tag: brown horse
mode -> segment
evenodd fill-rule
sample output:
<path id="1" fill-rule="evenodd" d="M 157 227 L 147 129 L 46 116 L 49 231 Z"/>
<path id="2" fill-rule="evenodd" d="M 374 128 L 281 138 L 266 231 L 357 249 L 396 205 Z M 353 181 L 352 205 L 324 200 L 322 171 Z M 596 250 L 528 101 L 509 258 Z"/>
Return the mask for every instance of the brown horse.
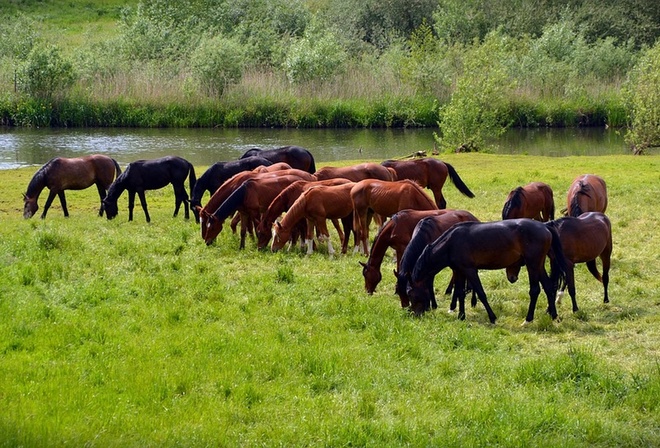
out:
<path id="1" fill-rule="evenodd" d="M 351 181 L 341 178 L 334 178 L 321 181 L 312 181 L 300 180 L 293 183 L 280 192 L 273 200 L 266 211 L 261 218 L 256 230 L 257 240 L 257 247 L 261 249 L 267 246 L 272 235 L 272 225 L 278 217 L 289 209 L 302 192 L 310 188 L 321 185 L 326 186 L 341 185 Z M 335 219 L 333 223 L 340 236 L 340 240 L 344 241 L 344 232 L 352 232 L 352 216 L 351 219 L 346 219 L 344 223 L 344 231 L 339 228 Z M 346 253 L 346 248 L 342 246 L 342 253 Z"/>
<path id="2" fill-rule="evenodd" d="M 266 211 L 273 199 L 285 188 L 293 182 L 300 180 L 298 175 L 289 174 L 270 177 L 248 179 L 235 189 L 217 209 L 205 219 L 205 224 L 206 231 L 204 237 L 206 244 L 210 245 L 221 231 L 225 220 L 237 211 L 241 217 L 241 233 L 240 248 L 243 249 L 245 245 L 245 239 L 249 223 L 258 222 L 262 213 Z"/>
<path id="3" fill-rule="evenodd" d="M 612 250 L 612 237 L 611 224 L 607 216 L 599 212 L 588 212 L 576 217 L 565 217 L 549 223 L 557 229 L 561 242 L 562 248 L 567 260 L 566 281 L 558 294 L 557 303 L 561 303 L 561 296 L 567 285 L 572 302 L 573 312 L 579 311 L 575 297 L 574 264 L 586 262 L 589 272 L 604 285 L 604 304 L 609 302 L 608 292 L 610 261 Z M 596 264 L 596 258 L 600 258 L 602 263 L 602 277 L 598 271 Z"/>
<path id="4" fill-rule="evenodd" d="M 333 186 L 316 186 L 302 192 L 281 221 L 273 224 L 273 237 L 270 249 L 274 252 L 280 249 L 289 241 L 292 230 L 296 224 L 303 219 L 307 220 L 307 230 L 306 241 L 308 254 L 313 253 L 313 246 L 314 228 L 317 228 L 319 241 L 327 241 L 329 255 L 333 255 L 334 253 L 326 223 L 327 219 L 340 219 L 350 215 L 353 211 L 350 199 L 351 190 L 355 184 L 351 182 Z"/>
<path id="5" fill-rule="evenodd" d="M 23 214 L 24 218 L 31 218 L 38 210 L 38 198 L 45 187 L 50 190 L 40 219 L 44 219 L 55 197 L 59 197 L 65 218 L 69 216 L 64 190 L 82 190 L 96 184 L 101 203 L 98 216 L 103 216 L 104 209 L 103 200 L 106 196 L 107 190 L 117 176 L 121 175 L 121 170 L 116 160 L 104 155 L 92 155 L 79 158 L 53 158 L 39 169 L 32 178 L 24 195 L 24 209 Z"/>
<path id="6" fill-rule="evenodd" d="M 505 202 L 502 212 L 502 219 L 528 218 L 543 222 L 554 220 L 555 207 L 553 196 L 553 192 L 550 186 L 541 182 L 533 182 L 523 186 L 518 186 L 510 192 Z"/>
<path id="7" fill-rule="evenodd" d="M 448 177 L 460 192 L 471 199 L 475 196 L 459 176 L 454 168 L 450 164 L 434 158 L 424 158 L 412 160 L 389 160 L 382 162 L 383 166 L 394 169 L 398 180 L 407 179 L 413 180 L 421 186 L 430 189 L 433 193 L 438 208 L 442 209 L 446 208 L 446 201 L 442 193 L 442 189 Z"/>
<path id="8" fill-rule="evenodd" d="M 365 255 L 369 253 L 368 242 L 370 218 L 373 213 L 377 214 L 384 218 L 390 217 L 397 212 L 405 209 L 428 210 L 437 210 L 436 205 L 418 184 L 410 180 L 392 181 L 384 181 L 373 179 L 365 179 L 356 184 L 351 191 L 351 200 L 354 211 L 354 227 L 360 248 Z"/>
<path id="9" fill-rule="evenodd" d="M 410 241 L 414 228 L 421 219 L 431 216 L 439 216 L 449 212 L 461 212 L 459 211 L 445 209 L 441 210 L 418 210 L 406 209 L 398 212 L 393 215 L 378 232 L 375 238 L 366 263 L 359 262 L 363 268 L 362 273 L 365 280 L 365 289 L 368 294 L 372 294 L 382 279 L 380 268 L 388 248 L 393 248 L 396 256 L 396 270 L 399 271 L 401 258 Z"/>
<path id="10" fill-rule="evenodd" d="M 396 173 L 392 170 L 385 167 L 377 163 L 368 162 L 355 165 L 343 167 L 323 167 L 314 173 L 318 180 L 324 180 L 332 178 L 342 178 L 347 179 L 353 182 L 357 182 L 366 179 L 377 179 L 389 181 L 396 180 Z"/>
<path id="11" fill-rule="evenodd" d="M 578 177 L 573 181 L 568 191 L 567 198 L 567 216 L 576 217 L 585 212 L 594 211 L 604 213 L 607 207 L 607 190 L 605 181 L 600 177 L 595 175 L 587 174 Z"/>

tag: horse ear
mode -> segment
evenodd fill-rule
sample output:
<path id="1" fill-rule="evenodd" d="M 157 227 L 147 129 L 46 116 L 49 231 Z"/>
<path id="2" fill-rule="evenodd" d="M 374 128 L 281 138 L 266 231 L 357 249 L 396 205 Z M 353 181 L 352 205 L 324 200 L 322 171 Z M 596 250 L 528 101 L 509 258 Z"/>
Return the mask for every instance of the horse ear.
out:
<path id="1" fill-rule="evenodd" d="M 395 275 L 398 279 L 398 273 L 396 269 L 393 269 L 394 276 Z"/>

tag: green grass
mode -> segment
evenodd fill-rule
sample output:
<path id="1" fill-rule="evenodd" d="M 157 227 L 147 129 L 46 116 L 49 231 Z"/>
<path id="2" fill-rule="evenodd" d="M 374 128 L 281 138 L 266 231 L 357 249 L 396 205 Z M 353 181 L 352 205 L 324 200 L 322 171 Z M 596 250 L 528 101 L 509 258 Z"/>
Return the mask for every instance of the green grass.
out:
<path id="1" fill-rule="evenodd" d="M 566 299 L 559 310 L 561 322 L 553 322 L 538 308 L 534 324 L 521 328 L 528 302 L 526 277 L 510 286 L 501 271 L 482 272 L 482 281 L 499 322 L 491 326 L 482 307 L 468 308 L 464 323 L 447 313 L 448 299 L 439 295 L 439 309 L 414 319 L 401 309 L 393 293 L 392 261 L 383 265 L 384 279 L 374 296 L 365 295 L 357 254 L 328 258 L 325 250 L 308 257 L 296 251 L 273 254 L 257 251 L 253 242 L 239 252 L 239 236 L 224 231 L 213 246 L 205 247 L 194 222 L 172 217 L 174 198 L 170 188 L 147 193 L 153 223 L 147 224 L 138 206 L 134 222 L 127 222 L 126 195 L 120 197 L 120 215 L 112 222 L 98 216 L 95 189 L 67 193 L 70 218 L 64 219 L 56 202 L 45 220 L 23 220 L 21 196 L 35 168 L 0 171 L 0 403 L 0 446 L 276 446 L 430 446 L 656 446 L 660 444 L 660 367 L 658 348 L 660 341 L 660 236 L 657 232 L 660 161 L 657 157 L 610 156 L 553 158 L 478 154 L 445 155 L 477 197 L 463 198 L 450 183 L 444 189 L 450 207 L 467 209 L 483 220 L 496 220 L 510 188 L 537 179 L 552 185 L 559 210 L 572 178 L 587 172 L 602 175 L 608 182 L 614 241 L 609 304 L 602 304 L 602 288 L 581 264 L 575 271 L 580 313 L 573 315 Z M 450 276 L 444 271 L 436 278 L 436 290 L 443 290 Z"/>

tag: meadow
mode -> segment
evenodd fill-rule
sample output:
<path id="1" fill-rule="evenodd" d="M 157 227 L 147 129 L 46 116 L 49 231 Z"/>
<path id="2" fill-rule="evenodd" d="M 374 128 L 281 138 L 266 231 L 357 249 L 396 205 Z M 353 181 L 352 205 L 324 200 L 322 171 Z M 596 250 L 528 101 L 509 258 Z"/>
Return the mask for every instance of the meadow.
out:
<path id="1" fill-rule="evenodd" d="M 482 306 L 468 308 L 465 322 L 448 313 L 449 298 L 441 296 L 450 274 L 444 270 L 436 278 L 439 308 L 417 319 L 401 309 L 394 292 L 393 258 L 385 259 L 383 280 L 373 296 L 365 294 L 358 254 L 329 257 L 324 247 L 309 257 L 295 249 L 277 254 L 257 250 L 253 240 L 240 252 L 239 237 L 226 230 L 207 248 L 194 221 L 172 217 L 174 197 L 171 187 L 147 193 L 152 222 L 147 224 L 138 206 L 133 223 L 127 221 L 126 194 L 119 199 L 119 216 L 111 221 L 99 217 L 96 189 L 67 193 L 70 218 L 64 218 L 56 200 L 45 219 L 23 220 L 21 196 L 37 167 L 0 171 L 0 433 L 0 446 L 493 446 L 660 446 L 660 232 L 660 159 L 656 156 L 546 157 L 470 153 L 443 155 L 477 196 L 466 199 L 449 182 L 444 189 L 449 207 L 469 210 L 482 220 L 497 220 L 508 191 L 536 179 L 552 186 L 559 211 L 573 177 L 586 173 L 600 174 L 607 182 L 614 243 L 609 304 L 603 304 L 603 289 L 582 264 L 575 269 L 579 312 L 574 315 L 565 299 L 556 322 L 543 313 L 545 297 L 541 296 L 533 324 L 522 328 L 529 298 L 525 273 L 516 284 L 508 284 L 503 271 L 482 272 L 480 277 L 499 321 L 491 326 Z"/>

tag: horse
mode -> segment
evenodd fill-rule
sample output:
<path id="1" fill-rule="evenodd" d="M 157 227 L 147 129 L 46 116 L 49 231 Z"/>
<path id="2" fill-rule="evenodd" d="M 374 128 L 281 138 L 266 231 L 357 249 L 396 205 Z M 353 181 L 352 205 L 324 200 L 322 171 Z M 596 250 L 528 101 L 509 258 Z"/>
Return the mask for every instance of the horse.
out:
<path id="1" fill-rule="evenodd" d="M 568 191 L 567 198 L 567 216 L 576 217 L 585 212 L 594 211 L 604 213 L 607 207 L 607 190 L 605 181 L 600 177 L 595 175 L 587 174 L 578 177 L 573 181 Z"/>
<path id="2" fill-rule="evenodd" d="M 528 218 L 543 222 L 554 220 L 555 208 L 553 196 L 553 192 L 550 186 L 541 182 L 533 182 L 523 186 L 519 186 L 510 191 L 503 207 L 502 214 L 502 219 Z"/>
<path id="3" fill-rule="evenodd" d="M 393 169 L 396 173 L 398 179 L 409 179 L 414 181 L 424 188 L 430 189 L 433 193 L 437 207 L 440 209 L 446 208 L 446 201 L 442 193 L 442 189 L 448 176 L 459 192 L 470 198 L 474 198 L 474 193 L 470 190 L 460 177 L 452 165 L 434 158 L 423 158 L 414 160 L 387 160 L 381 163 L 384 166 Z"/>
<path id="4" fill-rule="evenodd" d="M 477 218 L 469 212 L 464 210 L 455 210 L 442 214 L 429 216 L 421 219 L 415 227 L 410 237 L 409 242 L 401 256 L 400 263 L 394 273 L 396 280 L 395 293 L 399 296 L 402 308 L 408 307 L 410 303 L 407 293 L 407 284 L 408 280 L 417 260 L 425 248 L 439 237 L 452 226 L 457 223 L 470 221 L 479 222 Z M 428 284 L 429 291 L 433 308 L 437 308 L 437 304 L 433 288 L 433 278 L 431 277 Z M 454 283 L 453 278 L 446 291 L 447 295 L 451 291 Z M 452 301 L 451 311 L 455 310 L 455 301 Z"/>
<path id="5" fill-rule="evenodd" d="M 185 159 L 175 156 L 167 156 L 161 158 L 131 162 L 120 176 L 110 186 L 106 197 L 103 201 L 108 219 L 112 219 L 117 216 L 118 212 L 117 200 L 126 189 L 128 193 L 128 201 L 129 221 L 133 221 L 133 212 L 136 192 L 138 196 L 147 221 L 150 222 L 150 217 L 147 206 L 145 191 L 160 189 L 171 183 L 173 187 L 175 196 L 175 208 L 173 217 L 177 217 L 181 204 L 184 204 L 185 219 L 189 219 L 188 196 L 184 184 L 188 177 L 190 189 L 193 190 L 196 182 L 195 170 L 192 164 Z"/>
<path id="6" fill-rule="evenodd" d="M 371 162 L 368 162 L 355 165 L 340 167 L 323 167 L 314 173 L 318 180 L 324 180 L 334 178 L 342 178 L 347 179 L 353 182 L 358 182 L 365 179 L 378 179 L 388 181 L 392 181 L 397 180 L 394 170 L 386 168 L 380 164 Z"/>
<path id="7" fill-rule="evenodd" d="M 34 175 L 28 185 L 27 191 L 24 195 L 24 206 L 23 217 L 27 219 L 32 217 L 38 210 L 38 197 L 46 186 L 50 190 L 40 219 L 44 219 L 56 195 L 59 197 L 65 218 L 69 216 L 64 190 L 81 190 L 96 185 L 100 199 L 99 217 L 103 215 L 104 209 L 103 200 L 106 196 L 106 192 L 116 176 L 120 175 L 122 171 L 116 160 L 107 156 L 98 154 L 77 158 L 65 158 L 57 157 L 52 159 L 40 168 Z"/>
<path id="8" fill-rule="evenodd" d="M 304 191 L 312 187 L 322 185 L 326 186 L 339 185 L 350 182 L 349 180 L 341 178 L 334 178 L 321 181 L 312 181 L 300 180 L 293 183 L 280 192 L 273 200 L 266 211 L 261 218 L 256 230 L 257 240 L 257 247 L 261 249 L 265 248 L 269 242 L 272 235 L 272 226 L 275 221 L 282 213 L 286 212 L 300 195 Z M 344 232 L 348 233 L 352 232 L 352 215 L 349 219 L 343 219 L 344 231 L 339 228 L 336 222 L 334 223 L 342 241 L 349 241 L 344 239 Z M 342 247 L 342 253 L 346 253 L 346 248 L 344 244 Z"/>
<path id="9" fill-rule="evenodd" d="M 276 222 L 273 226 L 273 235 L 271 245 L 271 251 L 275 252 L 283 247 L 290 238 L 293 229 L 296 223 L 303 219 L 307 220 L 307 229 L 306 242 L 308 255 L 313 252 L 313 246 L 314 228 L 317 228 L 319 241 L 327 241 L 329 254 L 331 257 L 334 253 L 326 223 L 326 219 L 340 219 L 350 215 L 353 211 L 350 199 L 351 190 L 355 184 L 351 182 L 332 186 L 316 186 L 303 191 L 280 222 Z"/>
<path id="10" fill-rule="evenodd" d="M 258 172 L 254 171 L 241 172 L 233 176 L 222 184 L 214 193 L 204 207 L 196 207 L 200 217 L 200 224 L 202 239 L 207 240 L 207 231 L 215 232 L 216 236 L 220 231 L 214 228 L 218 225 L 217 220 L 212 220 L 211 217 L 214 213 L 232 193 L 246 181 L 252 179 L 263 179 L 289 175 L 298 176 L 299 180 L 317 180 L 314 176 L 305 171 L 297 169 L 290 169 L 286 170 L 279 170 L 271 172 Z"/>
<path id="11" fill-rule="evenodd" d="M 285 146 L 277 148 L 264 150 L 259 148 L 253 148 L 246 151 L 240 158 L 242 159 L 253 156 L 257 156 L 265 158 L 275 163 L 278 162 L 285 162 L 293 168 L 302 170 L 312 174 L 316 171 L 315 161 L 313 156 L 309 150 L 298 146 Z"/>
<path id="12" fill-rule="evenodd" d="M 479 269 L 502 269 L 513 265 L 518 267 L 522 261 L 528 270 L 530 303 L 524 324 L 532 323 L 537 300 L 541 290 L 539 282 L 548 298 L 547 311 L 554 321 L 557 316 L 554 298 L 559 277 L 565 274 L 567 265 L 558 233 L 552 226 L 526 218 L 522 218 L 485 223 L 465 222 L 456 224 L 423 250 L 417 261 L 408 281 L 407 293 L 409 298 L 411 311 L 419 315 L 430 309 L 431 297 L 428 286 L 436 274 L 446 267 L 452 268 L 455 285 L 452 301 L 457 300 L 459 304 L 458 319 L 465 320 L 465 284 L 469 283 L 486 309 L 490 322 L 494 324 L 497 318 L 488 302 L 478 274 Z M 548 277 L 545 267 L 545 258 L 552 249 L 553 255 L 552 278 Z"/>
<path id="13" fill-rule="evenodd" d="M 205 238 L 206 245 L 211 245 L 221 231 L 225 220 L 238 211 L 242 219 L 240 249 L 245 248 L 245 238 L 247 231 L 246 222 L 258 222 L 261 215 L 276 196 L 285 188 L 293 182 L 300 180 L 299 176 L 291 175 L 283 175 L 261 179 L 250 179 L 244 182 L 236 189 L 229 196 L 215 212 L 209 216 Z"/>
<path id="14" fill-rule="evenodd" d="M 234 161 L 217 162 L 207 169 L 197 180 L 194 188 L 191 193 L 190 207 L 195 217 L 196 222 L 199 223 L 199 216 L 197 207 L 201 207 L 201 201 L 206 191 L 211 195 L 227 180 L 234 175 L 240 172 L 249 171 L 261 166 L 268 166 L 274 163 L 262 157 L 248 157 Z"/>
<path id="15" fill-rule="evenodd" d="M 375 213 L 384 218 L 390 217 L 397 212 L 406 209 L 429 210 L 438 210 L 437 206 L 418 184 L 410 180 L 390 181 L 383 181 L 375 179 L 366 179 L 356 183 L 351 192 L 351 200 L 354 211 L 354 221 L 353 226 L 360 246 L 364 254 L 368 254 L 368 242 L 370 214 Z"/>
<path id="16" fill-rule="evenodd" d="M 563 252 L 568 262 L 565 280 L 558 295 L 557 303 L 561 303 L 561 297 L 567 285 L 572 302 L 573 312 L 577 312 L 578 308 L 575 296 L 574 265 L 578 263 L 586 263 L 589 272 L 599 281 L 603 284 L 604 292 L 604 304 L 609 302 L 608 292 L 610 261 L 612 250 L 612 236 L 611 223 L 607 216 L 599 212 L 588 212 L 576 217 L 564 217 L 550 223 L 556 230 L 560 238 Z M 596 258 L 600 258 L 602 263 L 602 277 L 598 270 L 596 264 Z"/>
<path id="17" fill-rule="evenodd" d="M 453 210 L 446 209 L 440 210 L 419 210 L 405 209 L 394 214 L 383 226 L 378 232 L 375 238 L 366 263 L 360 261 L 359 263 L 362 267 L 362 273 L 365 280 L 365 289 L 368 294 L 373 294 L 382 279 L 380 268 L 388 248 L 393 248 L 396 256 L 396 270 L 399 270 L 401 258 L 410 241 L 414 228 L 420 220 L 429 216 L 438 216 Z"/>

